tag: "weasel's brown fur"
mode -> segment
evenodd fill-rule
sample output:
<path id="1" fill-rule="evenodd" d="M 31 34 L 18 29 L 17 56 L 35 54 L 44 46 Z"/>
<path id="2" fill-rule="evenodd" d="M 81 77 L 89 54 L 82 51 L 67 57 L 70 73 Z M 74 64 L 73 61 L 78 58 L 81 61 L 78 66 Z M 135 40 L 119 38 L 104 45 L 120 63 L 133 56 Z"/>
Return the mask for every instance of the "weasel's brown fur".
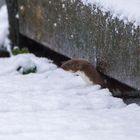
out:
<path id="1" fill-rule="evenodd" d="M 93 83 L 91 84 L 100 84 L 103 88 L 105 85 L 104 80 L 94 67 L 93 65 L 86 60 L 82 59 L 74 59 L 67 61 L 63 64 L 62 64 L 61 68 L 62 68 L 67 71 L 78 72 L 80 71 L 81 72 L 85 74 L 88 79 Z"/>

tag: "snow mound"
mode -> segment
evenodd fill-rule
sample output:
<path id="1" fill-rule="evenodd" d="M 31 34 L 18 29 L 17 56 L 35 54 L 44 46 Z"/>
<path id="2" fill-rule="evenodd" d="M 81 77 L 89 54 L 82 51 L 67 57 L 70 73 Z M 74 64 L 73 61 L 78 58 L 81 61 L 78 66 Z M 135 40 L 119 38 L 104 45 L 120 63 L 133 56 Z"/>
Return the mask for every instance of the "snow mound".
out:
<path id="1" fill-rule="evenodd" d="M 41 58 L 39 59 L 32 54 L 23 54 L 21 55 L 17 55 L 12 57 L 8 59 L 4 58 L 0 58 L 0 63 L 1 67 L 0 68 L 1 68 L 0 75 L 6 75 L 10 74 L 10 75 L 14 73 L 14 74 L 18 74 L 19 72 L 16 70 L 20 67 L 24 68 L 22 69 L 26 69 L 33 68 L 35 65 L 37 68 L 37 73 L 40 73 L 47 70 L 48 69 L 52 69 L 56 68 L 56 65 L 52 64 L 52 61 L 50 60 L 44 59 L 46 58 Z M 49 68 L 46 64 L 46 63 L 50 63 Z M 21 72 L 22 74 L 22 71 Z"/>
<path id="2" fill-rule="evenodd" d="M 1 77 L 5 77 L 9 76 L 14 79 L 17 78 L 17 80 L 12 80 L 14 81 L 18 81 L 18 79 L 20 83 L 20 78 L 25 80 L 22 82 L 27 89 L 28 91 L 28 87 L 33 86 L 31 85 L 36 85 L 35 88 L 39 86 L 43 87 L 44 90 L 47 95 L 46 97 L 44 96 L 42 101 L 42 103 L 45 98 L 44 106 L 45 104 L 44 108 L 50 110 L 55 109 L 87 109 L 93 110 L 91 109 L 115 108 L 119 108 L 125 106 L 125 104 L 120 99 L 114 98 L 112 96 L 108 89 L 101 89 L 99 85 L 93 86 L 86 85 L 86 83 L 80 78 L 82 77 L 77 76 L 74 74 L 66 72 L 55 65 L 49 60 L 44 58 L 38 58 L 31 54 L 26 54 L 22 55 L 19 55 L 4 59 L 0 59 L 0 68 L 1 70 L 0 75 Z M 18 73 L 17 69 L 19 66 L 23 66 L 25 68 L 29 68 L 35 65 L 37 68 L 37 73 L 31 74 L 25 76 Z M 40 83 L 36 84 L 32 81 L 32 77 L 35 78 L 42 78 L 42 76 L 44 77 Z M 31 83 L 26 85 L 26 79 L 31 81 Z M 12 86 L 12 89 L 14 89 L 14 86 Z M 29 80 L 27 77 L 31 78 Z"/>
<path id="3" fill-rule="evenodd" d="M 101 11 L 107 12 L 105 11 L 110 11 L 113 15 L 114 17 L 118 17 L 121 21 L 122 19 L 127 22 L 131 22 L 135 24 L 136 25 L 140 25 L 140 1 L 138 0 L 82 0 L 84 4 L 89 4 L 87 3 L 95 4 L 103 10 Z"/>

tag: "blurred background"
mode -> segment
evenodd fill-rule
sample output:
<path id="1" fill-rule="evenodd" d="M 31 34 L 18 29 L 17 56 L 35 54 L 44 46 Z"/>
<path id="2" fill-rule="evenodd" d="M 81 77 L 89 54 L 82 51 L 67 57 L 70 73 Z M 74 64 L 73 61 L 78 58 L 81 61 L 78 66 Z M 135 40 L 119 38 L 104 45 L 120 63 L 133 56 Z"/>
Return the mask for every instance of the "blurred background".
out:
<path id="1" fill-rule="evenodd" d="M 0 9 L 2 5 L 5 4 L 5 0 L 0 0 Z"/>

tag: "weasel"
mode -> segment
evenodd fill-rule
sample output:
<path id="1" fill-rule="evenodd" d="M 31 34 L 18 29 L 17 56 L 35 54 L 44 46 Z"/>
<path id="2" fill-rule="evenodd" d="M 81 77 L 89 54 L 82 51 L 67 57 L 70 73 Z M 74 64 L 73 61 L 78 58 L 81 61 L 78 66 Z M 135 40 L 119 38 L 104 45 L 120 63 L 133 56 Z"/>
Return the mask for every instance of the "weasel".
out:
<path id="1" fill-rule="evenodd" d="M 97 71 L 93 65 L 89 62 L 87 60 L 81 59 L 73 59 L 68 61 L 66 61 L 63 65 L 62 63 L 61 68 L 65 69 L 64 70 L 78 73 L 83 79 L 85 81 L 89 84 L 98 84 L 102 86 L 103 87 L 105 87 L 105 83 L 103 78 L 101 76 Z"/>

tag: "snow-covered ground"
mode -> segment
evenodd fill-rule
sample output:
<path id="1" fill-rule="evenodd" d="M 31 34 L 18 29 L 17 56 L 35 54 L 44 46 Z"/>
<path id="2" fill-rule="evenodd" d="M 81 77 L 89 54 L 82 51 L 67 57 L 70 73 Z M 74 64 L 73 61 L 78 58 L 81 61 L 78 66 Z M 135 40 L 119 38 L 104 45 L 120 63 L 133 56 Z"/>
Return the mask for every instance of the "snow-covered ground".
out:
<path id="1" fill-rule="evenodd" d="M 90 4 L 95 4 L 99 7 L 104 11 L 110 11 L 113 15 L 115 17 L 119 17 L 117 18 L 122 19 L 126 22 L 128 21 L 134 23 L 136 25 L 140 25 L 140 0 L 82 0 L 85 4 L 92 3 Z"/>
<path id="2" fill-rule="evenodd" d="M 50 61 L 44 58 L 38 58 L 31 54 L 27 54 L 15 56 L 10 58 L 0 59 L 0 127 L 0 140 L 45 140 L 94 140 L 125 140 L 123 139 L 132 140 L 139 140 L 140 134 L 140 107 L 134 104 L 129 105 L 125 105 L 121 99 L 116 98 L 112 97 L 111 93 L 106 89 L 100 89 L 99 85 L 92 86 L 87 85 L 80 77 L 68 72 L 66 72 L 59 68 Z M 28 67 L 33 65 L 37 65 L 37 73 L 27 75 L 23 75 L 16 71 L 19 66 Z"/>
<path id="3" fill-rule="evenodd" d="M 140 136 L 140 107 L 135 104 L 128 105 L 124 104 L 122 100 L 117 98 L 112 97 L 111 93 L 106 89 L 100 89 L 100 85 L 87 85 L 80 77 L 73 74 L 65 71 L 59 68 L 49 60 L 45 58 L 40 58 L 36 57 L 32 54 L 26 54 L 14 56 L 10 58 L 0 58 L 0 140 L 126 140 L 139 140 Z M 35 65 L 37 68 L 37 72 L 26 75 L 23 75 L 19 72 L 17 72 L 17 67 L 18 69 L 20 65 L 26 69 Z M 0 12 L 4 12 L 6 16 L 5 7 Z M 1 20 L 0 24 L 3 23 Z"/>
<path id="4" fill-rule="evenodd" d="M 50 61 L 44 58 L 38 58 L 31 54 L 27 54 L 15 56 L 10 58 L 0 59 L 0 127 L 0 139 L 3 140 L 46 140 L 94 140 L 125 140 L 123 139 L 132 140 L 139 140 L 140 134 L 140 107 L 134 104 L 129 105 L 125 105 L 121 99 L 115 98 L 112 97 L 110 92 L 106 89 L 100 89 L 99 85 L 92 86 L 87 85 L 80 77 L 68 72 L 66 72 L 59 68 Z M 27 75 L 23 75 L 16 71 L 19 66 L 28 67 L 33 65 L 37 65 L 37 73 Z"/>

